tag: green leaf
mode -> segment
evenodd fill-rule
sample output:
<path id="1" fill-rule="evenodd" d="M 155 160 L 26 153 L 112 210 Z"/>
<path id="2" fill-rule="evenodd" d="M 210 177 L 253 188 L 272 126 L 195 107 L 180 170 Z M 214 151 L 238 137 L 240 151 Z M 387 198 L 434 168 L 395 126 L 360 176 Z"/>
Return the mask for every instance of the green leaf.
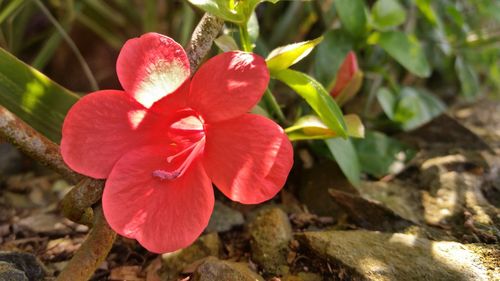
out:
<path id="1" fill-rule="evenodd" d="M 422 89 L 418 89 L 410 87 L 403 87 L 400 92 L 396 94 L 385 88 L 382 88 L 378 91 L 377 96 L 378 100 L 387 116 L 393 121 L 399 123 L 404 130 L 411 130 L 420 126 L 442 113 L 445 109 L 445 104 L 432 94 Z"/>
<path id="2" fill-rule="evenodd" d="M 343 26 L 350 34 L 357 38 L 363 37 L 367 29 L 367 21 L 365 11 L 365 5 L 364 0 L 334 0 L 334 4 Z"/>
<path id="3" fill-rule="evenodd" d="M 320 37 L 313 40 L 306 41 L 287 45 L 279 47 L 275 49 L 270 53 L 266 59 L 267 66 L 271 72 L 274 72 L 289 68 L 292 65 L 298 62 L 308 55 L 313 49 L 317 45 L 323 40 L 323 37 Z"/>
<path id="4" fill-rule="evenodd" d="M 384 87 L 383 87 L 378 90 L 377 95 L 377 99 L 383 110 L 388 117 L 392 120 L 394 119 L 395 111 L 398 99 L 396 95 L 388 89 Z"/>
<path id="5" fill-rule="evenodd" d="M 361 168 L 357 153 L 350 139 L 333 138 L 331 139 L 325 140 L 327 146 L 334 157 L 340 168 L 344 174 L 351 183 L 356 186 L 360 183 Z"/>
<path id="6" fill-rule="evenodd" d="M 399 25 L 405 22 L 406 18 L 406 11 L 401 5 L 398 0 L 378 0 L 374 5 L 371 12 L 372 16 L 373 22 L 374 27 L 380 30 L 386 30 Z"/>
<path id="7" fill-rule="evenodd" d="M 332 138 L 337 136 L 335 132 L 328 128 L 317 116 L 313 115 L 307 115 L 302 117 L 292 126 L 286 129 L 285 131 L 291 141 L 302 140 L 321 139 L 325 139 Z M 358 138 L 363 138 L 365 130 L 360 118 L 354 114 L 349 114 L 344 117 L 347 128 L 347 132 L 348 136 Z"/>
<path id="8" fill-rule="evenodd" d="M 465 97 L 469 99 L 474 97 L 479 94 L 479 81 L 476 73 L 472 67 L 461 57 L 457 56 L 455 63 L 455 70 L 457 74 L 460 81 L 461 87 L 461 94 Z"/>
<path id="9" fill-rule="evenodd" d="M 234 0 L 188 0 L 189 2 L 203 10 L 227 21 L 228 21 L 240 24 L 246 23 L 246 19 L 243 14 L 240 13 L 239 14 L 234 5 Z"/>
<path id="10" fill-rule="evenodd" d="M 274 77 L 286 84 L 306 100 L 306 101 L 313 109 L 327 126 L 341 137 L 347 137 L 346 126 L 342 112 L 336 103 L 329 95 L 322 85 L 311 77 L 303 73 L 289 69 L 284 69 L 274 74 Z"/>
<path id="11" fill-rule="evenodd" d="M 380 178 L 388 174 L 394 174 L 400 171 L 408 161 L 414 157 L 415 151 L 398 141 L 383 134 L 378 132 L 368 131 L 364 139 L 353 140 L 353 143 L 356 149 L 361 166 L 362 171 L 374 176 Z"/>
<path id="12" fill-rule="evenodd" d="M 432 6 L 431 5 L 431 0 L 415 0 L 415 3 L 418 8 L 428 21 L 435 26 L 438 24 L 438 18 Z"/>
<path id="13" fill-rule="evenodd" d="M 378 38 L 378 42 L 385 51 L 409 71 L 420 77 L 429 77 L 432 72 L 427 59 L 417 39 L 413 36 L 397 31 L 390 31 L 388 32 L 382 32 Z"/>
<path id="14" fill-rule="evenodd" d="M 237 44 L 233 37 L 232 37 L 229 35 L 222 35 L 220 36 L 214 40 L 214 43 L 224 52 L 234 51 L 239 49 Z"/>
<path id="15" fill-rule="evenodd" d="M 411 130 L 416 128 L 431 120 L 435 117 L 442 113 L 445 109 L 445 104 L 432 94 L 422 89 L 417 89 L 409 87 L 404 87 L 401 91 L 399 101 L 396 107 L 394 118 L 394 120 L 401 123 L 404 130 Z"/>
<path id="16" fill-rule="evenodd" d="M 327 32 L 323 35 L 324 39 L 317 47 L 314 64 L 314 76 L 324 85 L 330 85 L 334 79 L 337 72 L 345 57 L 353 48 L 353 40 L 345 31 L 338 29 Z"/>
<path id="17" fill-rule="evenodd" d="M 79 97 L 73 93 L 52 81 L 47 77 L 33 68 L 25 64 L 4 50 L 0 48 L 0 104 L 18 116 L 35 129 L 53 141 L 60 142 L 62 124 L 66 114 L 70 107 L 77 101 Z"/>
<path id="18" fill-rule="evenodd" d="M 265 2 L 277 3 L 280 0 L 247 0 L 243 1 L 227 0 L 188 0 L 189 2 L 198 7 L 206 12 L 210 13 L 227 21 L 233 22 L 241 25 L 247 23 L 255 9 L 258 4 Z"/>

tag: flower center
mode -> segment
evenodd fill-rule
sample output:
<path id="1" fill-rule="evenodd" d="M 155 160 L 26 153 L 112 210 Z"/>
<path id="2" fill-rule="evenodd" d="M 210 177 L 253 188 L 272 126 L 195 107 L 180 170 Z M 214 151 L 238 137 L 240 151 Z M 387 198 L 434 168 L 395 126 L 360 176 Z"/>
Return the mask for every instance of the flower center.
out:
<path id="1" fill-rule="evenodd" d="M 166 168 L 153 171 L 153 176 L 163 180 L 172 180 L 182 176 L 198 156 L 203 153 L 205 142 L 204 120 L 194 111 L 190 109 L 185 109 L 175 113 L 167 132 L 170 141 L 166 158 Z"/>

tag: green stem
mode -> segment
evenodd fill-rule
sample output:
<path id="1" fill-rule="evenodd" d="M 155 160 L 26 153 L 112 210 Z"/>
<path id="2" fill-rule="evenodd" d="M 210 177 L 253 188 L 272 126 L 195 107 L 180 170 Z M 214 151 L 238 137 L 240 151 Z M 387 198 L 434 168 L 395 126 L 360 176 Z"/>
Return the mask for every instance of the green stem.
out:
<path id="1" fill-rule="evenodd" d="M 268 108 L 270 108 L 275 114 L 278 119 L 280 123 L 286 124 L 287 122 L 286 118 L 275 98 L 269 89 L 268 87 L 265 92 L 263 97 Z"/>
<path id="2" fill-rule="evenodd" d="M 268 87 L 265 92 L 263 97 L 267 107 L 268 107 L 268 110 L 275 114 L 275 115 L 281 123 L 286 123 L 286 118 L 275 98 L 272 94 Z M 239 26 L 241 44 L 244 51 L 249 52 L 253 52 L 253 47 L 250 41 L 250 37 L 248 32 L 247 23 L 245 23 Z"/>
<path id="3" fill-rule="evenodd" d="M 250 41 L 250 37 L 248 32 L 247 23 L 245 23 L 239 26 L 241 44 L 244 52 L 251 52 L 253 51 L 253 47 Z"/>

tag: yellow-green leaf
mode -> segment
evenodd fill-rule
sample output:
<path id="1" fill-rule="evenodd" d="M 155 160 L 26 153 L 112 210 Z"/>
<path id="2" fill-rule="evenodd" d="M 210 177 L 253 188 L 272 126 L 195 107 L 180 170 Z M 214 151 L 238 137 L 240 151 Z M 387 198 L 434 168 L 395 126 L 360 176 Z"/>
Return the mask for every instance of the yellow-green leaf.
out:
<path id="1" fill-rule="evenodd" d="M 300 140 L 321 139 L 325 139 L 332 138 L 337 136 L 335 132 L 328 128 L 317 116 L 313 115 L 307 115 L 302 117 L 292 126 L 286 129 L 285 131 L 289 137 L 289 139 L 293 141 Z M 351 137 L 359 138 L 363 138 L 365 129 L 358 115 L 353 114 L 349 114 L 344 116 L 347 128 L 347 134 Z"/>
<path id="2" fill-rule="evenodd" d="M 288 68 L 292 65 L 298 62 L 308 55 L 314 48 L 317 45 L 323 40 L 322 36 L 313 40 L 312 40 L 291 44 L 284 46 L 279 47 L 275 49 L 270 53 L 266 59 L 267 66 L 271 72 L 276 72 Z"/>

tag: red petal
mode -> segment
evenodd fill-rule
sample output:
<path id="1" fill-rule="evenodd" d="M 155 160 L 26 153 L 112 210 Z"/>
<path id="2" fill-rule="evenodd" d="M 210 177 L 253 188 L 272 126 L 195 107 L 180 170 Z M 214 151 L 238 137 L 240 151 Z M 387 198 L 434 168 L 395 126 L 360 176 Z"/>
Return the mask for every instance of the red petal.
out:
<path id="1" fill-rule="evenodd" d="M 357 60 L 355 53 L 351 51 L 348 54 L 339 69 L 337 75 L 334 88 L 333 88 L 330 93 L 334 98 L 341 93 L 341 92 L 350 81 L 355 73 L 359 70 Z"/>
<path id="2" fill-rule="evenodd" d="M 190 94 L 188 100 L 189 105 L 200 113 L 206 121 L 211 122 L 226 120 L 243 114 L 247 112 L 256 105 L 262 96 L 266 88 L 269 81 L 269 73 L 264 59 L 254 54 L 241 52 L 227 52 L 214 57 L 201 66 L 192 81 Z"/>
<path id="3" fill-rule="evenodd" d="M 256 204 L 272 198 L 283 187 L 293 163 L 293 147 L 281 127 L 269 119 L 258 115 L 246 114 L 240 117 L 207 126 L 207 142 L 205 147 L 204 162 L 205 169 L 216 186 L 230 199 L 246 204 Z"/>
<path id="4" fill-rule="evenodd" d="M 190 75 L 190 71 L 189 62 L 186 53 L 180 45 L 169 37 L 155 33 L 147 33 L 138 38 L 128 40 L 122 48 L 117 61 L 117 72 L 119 80 L 126 92 L 136 99 L 140 103 L 149 108 L 155 102 L 176 90 Z"/>
<path id="5" fill-rule="evenodd" d="M 193 162 L 184 175 L 174 180 L 163 180 L 152 175 L 155 170 L 161 169 L 168 165 L 163 152 L 164 146 L 157 147 L 149 146 L 130 152 L 118 161 L 106 183 L 103 196 L 103 208 L 105 216 L 112 229 L 123 236 L 137 239 L 141 245 L 152 252 L 161 253 L 170 252 L 190 245 L 202 232 L 207 225 L 214 206 L 214 197 L 211 183 L 202 166 L 200 161 Z"/>
<path id="6" fill-rule="evenodd" d="M 74 170 L 78 172 L 94 178 L 107 178 L 113 166 L 119 158 L 131 149 L 140 145 L 154 141 L 161 141 L 166 138 L 156 133 L 156 127 L 164 124 L 156 120 L 163 117 L 158 114 L 149 112 L 141 105 L 121 91 L 107 90 L 92 93 L 81 98 L 70 110 L 65 119 L 62 130 L 61 153 L 66 164 Z"/>

